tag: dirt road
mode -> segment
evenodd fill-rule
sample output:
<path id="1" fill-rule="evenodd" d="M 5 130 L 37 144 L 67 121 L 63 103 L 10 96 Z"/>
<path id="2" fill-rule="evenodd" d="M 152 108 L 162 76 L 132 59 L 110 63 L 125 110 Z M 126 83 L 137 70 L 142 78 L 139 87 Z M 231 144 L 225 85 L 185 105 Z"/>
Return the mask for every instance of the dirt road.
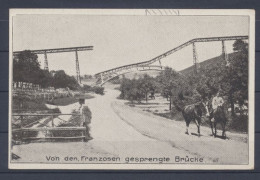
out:
<path id="1" fill-rule="evenodd" d="M 54 156 L 58 154 L 60 156 L 80 156 L 85 155 L 89 156 L 102 157 L 106 156 L 117 157 L 124 159 L 128 157 L 147 158 L 153 157 L 158 158 L 165 157 L 170 159 L 168 163 L 192 163 L 181 161 L 175 157 L 186 158 L 202 158 L 203 163 L 238 164 L 247 164 L 248 158 L 248 145 L 244 140 L 247 135 L 233 134 L 227 132 L 227 135 L 233 138 L 226 140 L 210 137 L 210 129 L 206 127 L 201 128 L 202 137 L 198 137 L 194 135 L 188 135 L 184 134 L 185 128 L 185 123 L 166 119 L 141 110 L 125 105 L 123 100 L 115 99 L 119 95 L 119 91 L 107 88 L 104 96 L 98 95 L 94 98 L 86 100 L 86 104 L 90 109 L 92 113 L 92 118 L 90 126 L 92 139 L 86 143 L 82 142 L 64 143 L 47 143 L 41 144 L 35 143 L 14 147 L 14 152 L 18 155 L 22 157 L 19 161 L 26 161 L 28 157 L 30 161 L 46 162 L 46 154 Z M 196 133 L 196 127 L 191 124 L 190 131 Z M 39 149 L 40 146 L 41 151 L 34 150 L 35 148 Z"/>
<path id="2" fill-rule="evenodd" d="M 247 136 L 246 135 L 234 134 L 227 132 L 227 135 L 232 138 L 225 140 L 210 136 L 211 132 L 208 127 L 201 127 L 202 135 L 200 138 L 194 135 L 187 136 L 189 135 L 184 134 L 185 128 L 185 123 L 183 122 L 172 121 L 135 108 L 124 105 L 124 101 L 115 99 L 120 93 L 116 90 L 107 89 L 106 95 L 87 101 L 87 104 L 90 108 L 93 114 L 93 117 L 91 125 L 91 133 L 94 139 L 91 143 L 95 145 L 103 144 L 107 151 L 116 155 L 125 156 L 159 156 L 163 155 L 168 157 L 183 156 L 195 156 L 204 158 L 204 162 L 211 163 L 240 164 L 246 164 L 248 157 L 248 146 L 245 140 Z M 196 133 L 196 127 L 192 124 L 189 131 Z"/>

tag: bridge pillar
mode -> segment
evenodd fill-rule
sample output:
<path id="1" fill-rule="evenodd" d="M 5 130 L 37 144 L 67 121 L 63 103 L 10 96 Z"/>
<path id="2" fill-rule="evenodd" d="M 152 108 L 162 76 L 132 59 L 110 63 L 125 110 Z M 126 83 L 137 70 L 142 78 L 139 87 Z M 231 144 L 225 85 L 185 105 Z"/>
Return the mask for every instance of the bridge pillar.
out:
<path id="1" fill-rule="evenodd" d="M 44 55 L 44 70 L 45 70 L 49 71 L 48 66 L 47 53 L 45 50 Z"/>
<path id="2" fill-rule="evenodd" d="M 225 41 L 222 41 L 222 54 L 224 61 L 225 61 L 227 66 L 229 65 L 228 59 L 228 55 L 226 51 Z"/>
<path id="3" fill-rule="evenodd" d="M 159 58 L 159 63 L 162 70 L 161 60 Z"/>
<path id="4" fill-rule="evenodd" d="M 79 84 L 81 83 L 80 72 L 79 64 L 78 55 L 77 49 L 75 50 L 76 62 L 76 78 Z"/>
<path id="5" fill-rule="evenodd" d="M 103 85 L 104 82 L 103 77 L 103 73 L 101 73 L 100 77 L 101 75 L 101 82 Z"/>
<path id="6" fill-rule="evenodd" d="M 200 66 L 199 63 L 197 55 L 196 47 L 194 42 L 192 43 L 193 49 L 193 56 L 194 70 L 195 73 L 198 73 L 199 71 Z"/>

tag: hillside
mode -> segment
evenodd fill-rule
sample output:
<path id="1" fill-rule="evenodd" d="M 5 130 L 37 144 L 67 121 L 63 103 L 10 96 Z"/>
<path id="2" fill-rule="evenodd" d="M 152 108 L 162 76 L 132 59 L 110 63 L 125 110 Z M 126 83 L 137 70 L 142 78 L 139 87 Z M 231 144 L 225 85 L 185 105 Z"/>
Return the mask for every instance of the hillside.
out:
<path id="1" fill-rule="evenodd" d="M 221 64 L 224 60 L 222 55 L 220 56 L 218 56 L 204 61 L 200 63 L 198 64 L 200 64 L 200 68 L 206 69 L 207 68 L 211 66 L 217 66 L 220 62 Z M 193 68 L 195 67 L 191 66 L 185 69 L 180 71 L 181 73 L 185 75 L 193 73 L 194 69 Z M 230 53 L 229 55 L 228 53 L 228 58 L 232 58 L 231 59 L 234 57 L 234 53 Z"/>

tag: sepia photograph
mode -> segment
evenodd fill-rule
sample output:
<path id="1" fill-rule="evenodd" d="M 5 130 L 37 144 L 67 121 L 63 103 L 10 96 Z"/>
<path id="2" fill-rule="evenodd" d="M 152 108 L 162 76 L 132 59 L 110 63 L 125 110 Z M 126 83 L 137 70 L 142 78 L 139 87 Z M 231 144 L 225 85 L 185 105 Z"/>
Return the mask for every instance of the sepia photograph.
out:
<path id="1" fill-rule="evenodd" d="M 140 169 L 155 170 L 188 169 L 254 169 L 254 127 L 255 47 L 255 10 L 243 10 L 139 9 L 10 9 L 9 48 L 9 169 L 16 169 Z"/>

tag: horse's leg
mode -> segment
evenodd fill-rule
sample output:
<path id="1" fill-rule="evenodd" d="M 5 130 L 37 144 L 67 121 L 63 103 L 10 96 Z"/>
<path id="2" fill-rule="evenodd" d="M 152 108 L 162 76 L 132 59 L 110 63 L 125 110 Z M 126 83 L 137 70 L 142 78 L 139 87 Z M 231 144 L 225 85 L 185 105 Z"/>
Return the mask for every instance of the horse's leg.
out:
<path id="1" fill-rule="evenodd" d="M 226 122 L 222 122 L 222 131 L 223 129 L 222 133 L 222 137 L 226 138 L 225 128 L 226 124 Z"/>
<path id="2" fill-rule="evenodd" d="M 212 136 L 214 136 L 213 125 L 213 121 L 212 123 L 210 119 L 210 124 L 212 132 Z"/>
<path id="3" fill-rule="evenodd" d="M 217 124 L 215 120 L 214 125 L 215 132 L 214 137 L 218 136 L 217 135 L 217 130 L 216 126 Z"/>
<path id="4" fill-rule="evenodd" d="M 198 135 L 200 138 L 200 124 L 198 120 L 196 119 L 195 118 L 195 122 L 197 126 L 198 130 Z"/>
<path id="5" fill-rule="evenodd" d="M 190 121 L 189 121 L 185 119 L 186 123 L 186 130 L 185 134 L 189 135 L 189 134 L 188 130 Z"/>

